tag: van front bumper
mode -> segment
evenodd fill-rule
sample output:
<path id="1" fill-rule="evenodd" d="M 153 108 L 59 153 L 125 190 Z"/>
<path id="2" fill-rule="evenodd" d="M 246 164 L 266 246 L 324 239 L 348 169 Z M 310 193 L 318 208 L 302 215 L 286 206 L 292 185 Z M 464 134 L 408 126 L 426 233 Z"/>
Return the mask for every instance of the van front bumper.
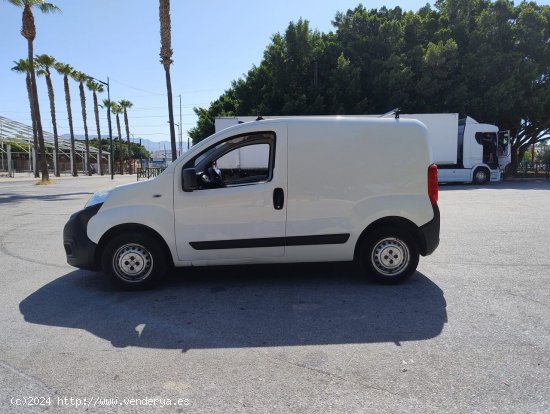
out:
<path id="1" fill-rule="evenodd" d="M 423 236 L 423 239 L 420 248 L 420 252 L 423 257 L 429 255 L 435 251 L 439 244 L 440 236 L 440 212 L 437 204 L 433 205 L 434 216 L 432 220 L 419 228 Z"/>
<path id="2" fill-rule="evenodd" d="M 63 230 L 63 242 L 67 259 L 67 263 L 72 266 L 83 269 L 96 271 L 101 269 L 98 262 L 97 264 L 96 258 L 97 244 L 93 243 L 87 236 L 87 225 L 90 219 L 98 212 L 103 203 L 100 203 L 86 208 L 71 215 Z"/>

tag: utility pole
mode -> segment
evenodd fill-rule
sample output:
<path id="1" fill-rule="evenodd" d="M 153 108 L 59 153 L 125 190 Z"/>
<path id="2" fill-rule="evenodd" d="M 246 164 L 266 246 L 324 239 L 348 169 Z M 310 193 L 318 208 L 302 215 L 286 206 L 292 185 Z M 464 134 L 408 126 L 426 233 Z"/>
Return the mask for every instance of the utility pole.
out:
<path id="1" fill-rule="evenodd" d="M 181 94 L 179 94 L 179 111 L 180 116 L 179 125 L 179 155 L 183 154 L 182 153 L 182 109 L 181 98 Z"/>
<path id="2" fill-rule="evenodd" d="M 141 137 L 139 142 L 140 148 L 140 168 L 143 168 L 142 159 L 142 140 Z"/>

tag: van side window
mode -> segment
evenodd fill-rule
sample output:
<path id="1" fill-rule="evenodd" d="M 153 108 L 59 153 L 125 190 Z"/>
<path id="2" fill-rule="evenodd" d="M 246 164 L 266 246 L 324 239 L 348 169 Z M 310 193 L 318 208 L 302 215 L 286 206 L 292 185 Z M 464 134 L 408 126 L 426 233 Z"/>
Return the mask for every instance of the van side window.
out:
<path id="1" fill-rule="evenodd" d="M 235 149 L 224 155 L 216 160 L 217 167 L 221 172 L 225 185 L 234 185 L 267 181 L 269 177 L 269 162 L 270 146 L 267 144 L 253 144 Z"/>
<path id="2" fill-rule="evenodd" d="M 203 152 L 186 164 L 185 168 L 195 168 L 198 178 L 199 189 L 206 189 L 227 187 L 256 184 L 270 181 L 273 173 L 275 142 L 275 134 L 271 132 L 237 136 L 221 142 Z"/>

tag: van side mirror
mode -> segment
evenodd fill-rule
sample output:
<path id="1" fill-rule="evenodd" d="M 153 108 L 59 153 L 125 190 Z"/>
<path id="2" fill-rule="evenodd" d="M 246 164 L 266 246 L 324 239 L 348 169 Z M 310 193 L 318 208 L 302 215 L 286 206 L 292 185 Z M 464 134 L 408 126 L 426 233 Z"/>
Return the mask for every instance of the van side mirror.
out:
<path id="1" fill-rule="evenodd" d="M 188 168 L 182 170 L 182 187 L 183 191 L 187 192 L 191 192 L 197 189 L 198 188 L 197 177 L 195 168 Z"/>

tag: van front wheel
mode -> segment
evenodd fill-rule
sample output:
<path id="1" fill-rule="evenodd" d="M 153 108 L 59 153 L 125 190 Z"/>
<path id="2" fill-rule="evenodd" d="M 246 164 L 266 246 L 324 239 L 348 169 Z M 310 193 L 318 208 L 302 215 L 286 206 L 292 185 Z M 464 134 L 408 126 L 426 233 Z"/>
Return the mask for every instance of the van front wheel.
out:
<path id="1" fill-rule="evenodd" d="M 490 173 L 486 168 L 480 167 L 474 171 L 473 179 L 473 183 L 479 185 L 483 185 L 487 183 L 489 181 L 490 177 Z"/>
<path id="2" fill-rule="evenodd" d="M 122 234 L 116 236 L 108 242 L 103 251 L 102 260 L 102 264 L 103 272 L 119 287 L 129 290 L 133 290 L 148 289 L 157 286 L 162 280 L 167 270 L 167 263 L 165 255 L 163 251 L 155 241 L 139 233 L 130 232 Z"/>
<path id="3" fill-rule="evenodd" d="M 369 234 L 362 244 L 359 253 L 359 261 L 363 270 L 370 279 L 376 282 L 386 284 L 397 284 L 402 282 L 409 278 L 415 271 L 417 267 L 419 259 L 419 254 L 417 246 L 413 239 L 407 234 L 397 229 L 391 229 L 378 229 Z"/>

